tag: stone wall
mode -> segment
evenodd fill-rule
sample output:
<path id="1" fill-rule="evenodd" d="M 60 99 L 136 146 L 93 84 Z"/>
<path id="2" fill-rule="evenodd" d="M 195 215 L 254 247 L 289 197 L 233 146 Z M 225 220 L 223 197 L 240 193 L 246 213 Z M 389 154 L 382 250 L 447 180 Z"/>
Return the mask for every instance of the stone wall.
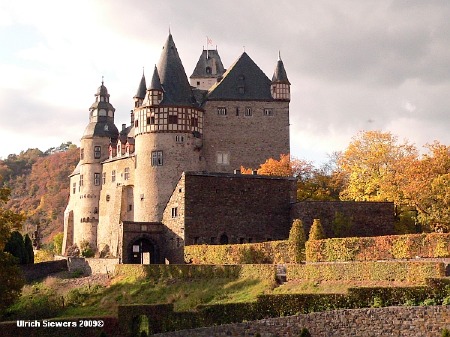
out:
<path id="1" fill-rule="evenodd" d="M 68 270 L 68 264 L 66 259 L 62 259 L 62 260 L 37 263 L 36 264 L 20 265 L 20 267 L 24 274 L 24 276 L 27 282 L 31 282 L 45 277 L 54 273 Z"/>
<path id="2" fill-rule="evenodd" d="M 373 236 L 390 235 L 394 234 L 394 204 L 390 202 L 363 202 L 341 201 L 306 201 L 294 203 L 291 209 L 291 215 L 292 219 L 298 218 L 302 220 L 304 225 L 307 236 L 314 219 L 320 219 L 328 238 L 335 237 L 350 237 L 357 236 L 362 237 Z"/>
<path id="3" fill-rule="evenodd" d="M 64 259 L 65 263 L 67 258 L 67 265 L 69 271 L 82 271 L 85 275 L 98 274 L 114 274 L 115 265 L 119 264 L 119 259 L 101 259 L 95 258 L 73 257 L 66 257 L 56 256 L 55 259 Z"/>
<path id="4" fill-rule="evenodd" d="M 203 155 L 207 164 L 206 169 L 210 172 L 230 172 L 243 166 L 256 169 L 269 158 L 279 159 L 280 155 L 290 153 L 289 140 L 289 102 L 271 101 L 214 101 L 208 100 L 205 105 L 206 114 L 204 129 L 204 142 Z M 229 164 L 220 164 L 217 160 L 218 153 L 227 153 Z M 217 110 L 219 107 L 228 109 L 226 115 L 219 115 Z M 272 109 L 273 116 L 264 116 L 264 109 Z M 245 111 L 249 107 L 252 112 L 251 116 L 245 116 Z"/>
<path id="5" fill-rule="evenodd" d="M 291 202 L 295 200 L 296 182 L 294 178 L 284 178 L 254 175 L 228 174 L 209 174 L 190 172 L 185 172 L 185 195 L 185 245 L 200 244 L 204 243 L 211 244 L 244 243 L 287 239 L 291 225 L 289 214 Z"/>
<path id="6" fill-rule="evenodd" d="M 340 337 L 344 336 L 365 337 L 369 336 L 424 337 L 441 336 L 443 328 L 450 328 L 450 306 L 429 306 L 425 307 L 397 307 L 335 310 L 288 317 L 264 319 L 264 320 L 202 328 L 166 333 L 155 334 L 154 336 L 167 337 L 208 337 L 213 336 L 217 337 L 234 336 L 254 336 L 258 333 L 263 337 L 276 336 L 299 336 L 301 329 L 306 327 L 313 336 Z"/>

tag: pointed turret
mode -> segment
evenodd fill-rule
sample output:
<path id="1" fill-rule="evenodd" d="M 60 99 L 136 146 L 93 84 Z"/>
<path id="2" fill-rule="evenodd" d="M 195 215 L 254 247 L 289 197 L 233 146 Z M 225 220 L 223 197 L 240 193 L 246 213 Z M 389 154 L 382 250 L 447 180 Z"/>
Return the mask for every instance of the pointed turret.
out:
<path id="1" fill-rule="evenodd" d="M 159 105 L 163 99 L 163 94 L 164 94 L 160 78 L 158 73 L 158 69 L 155 64 L 155 66 L 150 85 L 147 91 L 147 95 L 145 100 L 145 104 L 151 106 L 155 105 Z"/>
<path id="2" fill-rule="evenodd" d="M 277 64 L 273 75 L 272 80 L 271 89 L 272 97 L 277 100 L 290 100 L 290 85 L 284 65 L 279 52 Z"/>
<path id="3" fill-rule="evenodd" d="M 140 83 L 135 96 L 134 95 L 135 107 L 138 107 L 142 105 L 142 102 L 145 97 L 147 89 L 146 84 L 145 76 L 143 72 L 142 77 Z"/>
<path id="4" fill-rule="evenodd" d="M 157 67 L 161 85 L 164 92 L 164 96 L 161 102 L 161 105 L 187 105 L 194 106 L 195 100 L 183 66 L 171 34 L 170 33 L 165 44 Z"/>

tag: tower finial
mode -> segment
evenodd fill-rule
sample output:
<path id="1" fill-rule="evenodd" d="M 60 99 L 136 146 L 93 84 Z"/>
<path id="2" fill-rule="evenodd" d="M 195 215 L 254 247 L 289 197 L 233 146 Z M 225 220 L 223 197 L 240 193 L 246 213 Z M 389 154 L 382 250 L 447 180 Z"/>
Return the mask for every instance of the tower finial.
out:
<path id="1" fill-rule="evenodd" d="M 104 84 L 104 76 L 102 74 L 102 82 L 101 82 L 103 86 Z"/>
<path id="2" fill-rule="evenodd" d="M 279 49 L 278 54 L 278 61 L 282 60 L 281 59 L 281 53 Z"/>
<path id="3" fill-rule="evenodd" d="M 171 35 L 171 31 L 170 22 L 169 25 L 169 35 Z"/>

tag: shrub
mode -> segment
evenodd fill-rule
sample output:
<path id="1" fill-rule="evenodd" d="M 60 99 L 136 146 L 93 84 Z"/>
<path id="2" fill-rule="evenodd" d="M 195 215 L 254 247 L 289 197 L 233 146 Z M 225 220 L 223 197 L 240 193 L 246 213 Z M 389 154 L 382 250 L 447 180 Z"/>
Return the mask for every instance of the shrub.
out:
<path id="1" fill-rule="evenodd" d="M 299 337 L 312 337 L 310 333 L 307 328 L 303 328 L 300 333 Z"/>
<path id="2" fill-rule="evenodd" d="M 450 337 L 450 330 L 446 329 L 445 327 L 442 332 L 441 337 Z"/>
<path id="3" fill-rule="evenodd" d="M 94 257 L 95 253 L 93 249 L 88 241 L 82 241 L 80 245 L 81 254 L 82 256 L 87 258 Z"/>
<path id="4" fill-rule="evenodd" d="M 309 233 L 309 239 L 310 241 L 317 240 L 321 240 L 326 238 L 323 227 L 321 223 L 320 219 L 314 219 L 312 226 Z"/>
<path id="5" fill-rule="evenodd" d="M 13 231 L 10 236 L 4 247 L 4 251 L 9 253 L 15 257 L 18 258 L 19 264 L 28 264 L 29 262 L 29 257 L 27 251 L 25 247 L 24 239 L 21 233 L 17 231 Z"/>
<path id="6" fill-rule="evenodd" d="M 25 252 L 27 256 L 27 263 L 29 264 L 33 264 L 34 262 L 34 254 L 32 242 L 28 234 L 26 234 L 24 238 L 24 244 Z"/>
<path id="7" fill-rule="evenodd" d="M 304 229 L 302 221 L 299 219 L 294 219 L 289 235 L 289 255 L 291 259 L 291 262 L 299 263 L 305 260 L 305 246 L 306 238 Z"/>

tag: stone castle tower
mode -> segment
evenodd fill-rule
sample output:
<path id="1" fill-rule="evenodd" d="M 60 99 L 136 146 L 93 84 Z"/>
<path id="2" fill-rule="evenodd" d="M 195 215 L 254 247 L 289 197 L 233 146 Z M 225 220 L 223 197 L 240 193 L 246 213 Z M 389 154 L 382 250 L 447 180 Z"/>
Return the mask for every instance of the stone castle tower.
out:
<path id="1" fill-rule="evenodd" d="M 120 133 L 114 123 L 114 108 L 109 101 L 110 97 L 103 81 L 95 96 L 95 101 L 89 110 L 89 123 L 81 139 L 80 162 L 70 177 L 71 191 L 69 203 L 65 212 L 63 252 L 73 246 L 81 247 L 88 245 L 102 256 L 118 257 L 124 262 L 138 263 L 144 261 L 156 263 L 168 258 L 165 251 L 170 230 L 163 222 L 164 211 L 183 172 L 231 173 L 242 166 L 256 168 L 268 158 L 277 158 L 280 154 L 289 153 L 289 115 L 290 85 L 283 63 L 279 58 L 271 81 L 245 52 L 237 60 L 229 69 L 225 70 L 217 50 L 203 50 L 189 82 L 171 34 L 169 34 L 148 86 L 143 74 L 135 96 L 130 125 L 123 124 Z M 171 216 L 176 219 L 178 210 L 173 207 Z M 144 257 L 143 251 L 148 251 L 148 256 Z"/>

